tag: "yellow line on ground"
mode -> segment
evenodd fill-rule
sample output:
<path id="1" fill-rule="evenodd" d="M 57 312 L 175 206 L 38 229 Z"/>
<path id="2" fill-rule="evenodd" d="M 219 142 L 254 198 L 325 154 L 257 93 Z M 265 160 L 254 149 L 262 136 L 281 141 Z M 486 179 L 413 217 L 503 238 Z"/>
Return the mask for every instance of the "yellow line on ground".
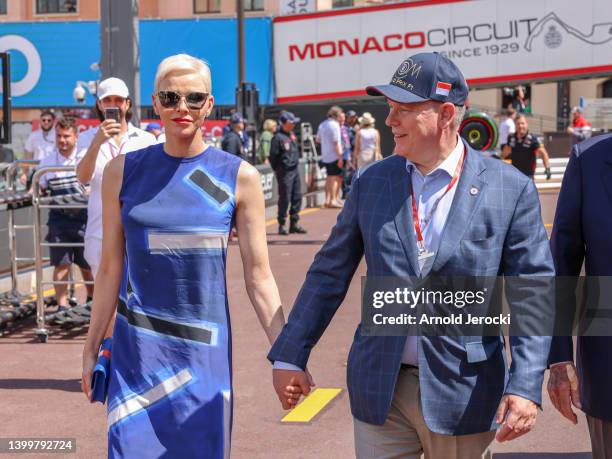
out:
<path id="1" fill-rule="evenodd" d="M 299 212 L 299 215 L 303 216 L 318 211 L 322 209 L 320 208 L 309 208 Z M 275 218 L 267 221 L 266 222 L 266 226 L 270 226 L 277 223 L 277 219 Z"/>
<path id="2" fill-rule="evenodd" d="M 43 290 L 43 297 L 51 296 L 51 295 L 55 294 L 55 290 L 53 289 Z M 29 297 L 30 300 L 34 300 L 36 298 L 36 294 L 35 293 L 31 293 Z"/>
<path id="3" fill-rule="evenodd" d="M 551 223 L 547 223 L 543 226 L 545 226 L 545 228 L 552 228 L 553 224 Z"/>
<path id="4" fill-rule="evenodd" d="M 339 388 L 317 388 L 295 408 L 284 417 L 280 422 L 309 422 L 328 404 L 343 390 Z"/>

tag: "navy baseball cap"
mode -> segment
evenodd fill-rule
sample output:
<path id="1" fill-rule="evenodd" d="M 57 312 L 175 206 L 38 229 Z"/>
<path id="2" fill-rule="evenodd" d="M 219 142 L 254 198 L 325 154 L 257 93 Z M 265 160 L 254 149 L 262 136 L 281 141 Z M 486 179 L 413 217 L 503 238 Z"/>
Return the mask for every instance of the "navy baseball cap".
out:
<path id="1" fill-rule="evenodd" d="M 244 120 L 243 116 L 239 113 L 235 113 L 231 115 L 230 119 L 230 123 L 233 124 L 243 123 L 244 121 Z"/>
<path id="2" fill-rule="evenodd" d="M 286 122 L 290 122 L 294 124 L 299 123 L 301 119 L 300 118 L 295 116 L 292 112 L 286 111 L 285 111 L 280 115 L 279 120 L 282 125 Z"/>
<path id="3" fill-rule="evenodd" d="M 451 60 L 436 52 L 428 52 L 414 55 L 404 60 L 396 71 L 388 85 L 368 86 L 365 91 L 372 96 L 383 96 L 395 102 L 404 103 L 416 103 L 431 100 L 442 102 L 449 102 L 459 106 L 463 106 L 468 96 L 469 89 L 463 75 L 459 69 Z"/>

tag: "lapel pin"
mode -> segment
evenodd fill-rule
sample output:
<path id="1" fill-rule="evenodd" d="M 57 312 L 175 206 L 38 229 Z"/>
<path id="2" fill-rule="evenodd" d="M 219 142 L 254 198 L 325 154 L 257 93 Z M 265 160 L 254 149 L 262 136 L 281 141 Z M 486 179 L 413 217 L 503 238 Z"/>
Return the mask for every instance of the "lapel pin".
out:
<path id="1" fill-rule="evenodd" d="M 479 189 L 475 187 L 472 187 L 470 190 L 470 194 L 473 196 L 477 195 L 479 191 Z"/>

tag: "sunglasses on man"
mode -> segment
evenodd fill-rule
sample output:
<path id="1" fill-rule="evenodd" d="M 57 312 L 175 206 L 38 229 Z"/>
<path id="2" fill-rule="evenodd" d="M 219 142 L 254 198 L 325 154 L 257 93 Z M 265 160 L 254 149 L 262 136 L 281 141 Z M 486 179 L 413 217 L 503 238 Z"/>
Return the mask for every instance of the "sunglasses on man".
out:
<path id="1" fill-rule="evenodd" d="M 174 108 L 179 105 L 180 102 L 183 98 L 188 108 L 197 110 L 203 107 L 209 95 L 208 93 L 198 92 L 193 92 L 186 95 L 181 95 L 180 93 L 173 91 L 159 91 L 157 96 L 160 103 L 164 108 Z"/>

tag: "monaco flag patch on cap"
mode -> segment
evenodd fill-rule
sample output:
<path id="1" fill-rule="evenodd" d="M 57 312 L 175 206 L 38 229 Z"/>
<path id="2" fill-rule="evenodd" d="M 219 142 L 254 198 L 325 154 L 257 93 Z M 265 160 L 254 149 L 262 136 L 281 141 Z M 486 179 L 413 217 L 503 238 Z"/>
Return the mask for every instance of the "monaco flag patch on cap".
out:
<path id="1" fill-rule="evenodd" d="M 449 83 L 442 82 L 438 82 L 436 86 L 436 95 L 448 96 L 452 87 L 453 86 Z"/>

